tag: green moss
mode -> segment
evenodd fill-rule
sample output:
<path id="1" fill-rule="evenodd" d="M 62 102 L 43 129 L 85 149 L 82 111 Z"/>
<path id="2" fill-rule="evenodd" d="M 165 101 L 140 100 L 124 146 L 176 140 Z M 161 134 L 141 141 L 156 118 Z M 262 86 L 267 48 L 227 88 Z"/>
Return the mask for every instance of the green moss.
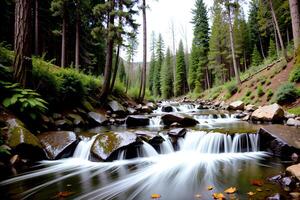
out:
<path id="1" fill-rule="evenodd" d="M 101 135 L 97 137 L 98 144 L 102 147 L 105 154 L 109 154 L 115 150 L 117 149 L 121 142 L 119 138 L 115 133 L 111 132 L 107 132 L 107 133 Z"/>
<path id="2" fill-rule="evenodd" d="M 13 148 L 16 148 L 19 144 L 23 144 L 22 143 L 31 145 L 36 146 L 41 148 L 41 145 L 39 141 L 30 131 L 25 128 L 21 126 L 17 126 L 15 127 L 10 129 L 9 132 L 10 137 L 9 137 L 8 141 L 8 145 Z"/>

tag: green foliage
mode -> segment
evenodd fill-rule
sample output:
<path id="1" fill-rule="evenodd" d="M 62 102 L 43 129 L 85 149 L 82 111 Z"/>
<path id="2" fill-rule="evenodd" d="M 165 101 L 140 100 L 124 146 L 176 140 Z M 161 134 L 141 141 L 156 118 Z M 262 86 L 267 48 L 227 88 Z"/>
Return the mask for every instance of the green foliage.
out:
<path id="1" fill-rule="evenodd" d="M 268 57 L 272 59 L 273 60 L 277 57 L 276 52 L 276 48 L 275 43 L 273 39 L 270 39 L 270 42 L 268 52 Z"/>
<path id="2" fill-rule="evenodd" d="M 4 44 L 5 43 L 0 43 L 0 63 L 5 64 L 3 65 L 11 66 L 13 62 L 14 56 L 14 52 L 9 50 L 7 45 L 6 47 Z"/>
<path id="3" fill-rule="evenodd" d="M 156 59 L 155 66 L 153 74 L 153 92 L 155 96 L 160 96 L 161 94 L 161 77 L 160 79 L 161 69 L 163 64 L 164 56 L 164 42 L 160 33 L 158 39 L 156 46 Z"/>
<path id="4" fill-rule="evenodd" d="M 262 62 L 262 58 L 257 48 L 258 47 L 255 47 L 252 54 L 252 66 L 257 66 L 261 64 Z"/>
<path id="5" fill-rule="evenodd" d="M 288 112 L 299 116 L 300 114 L 300 106 L 297 106 L 299 107 L 292 108 L 288 110 Z"/>
<path id="6" fill-rule="evenodd" d="M 246 97 L 249 97 L 251 94 L 252 93 L 251 90 L 248 90 L 245 94 Z"/>
<path id="7" fill-rule="evenodd" d="M 271 89 L 269 89 L 266 94 L 267 96 L 267 101 L 269 101 L 272 97 L 274 93 L 273 92 Z"/>
<path id="8" fill-rule="evenodd" d="M 233 82 L 229 82 L 226 86 L 226 90 L 227 88 L 228 95 L 230 95 L 230 97 L 236 93 L 238 89 L 236 82 L 232 81 Z"/>
<path id="9" fill-rule="evenodd" d="M 294 82 L 296 83 L 300 82 L 300 64 L 295 64 L 294 68 L 289 75 L 289 80 L 290 82 Z"/>
<path id="10" fill-rule="evenodd" d="M 185 83 L 187 82 L 186 75 L 186 67 L 184 53 L 183 44 L 180 40 L 179 47 L 176 57 L 176 68 L 175 85 L 175 95 L 178 96 L 183 95 L 186 91 L 186 87 Z"/>
<path id="11" fill-rule="evenodd" d="M 257 88 L 257 93 L 258 97 L 260 97 L 264 95 L 265 93 L 261 84 L 259 84 Z"/>
<path id="12" fill-rule="evenodd" d="M 131 87 L 128 91 L 128 95 L 135 100 L 138 100 L 139 94 L 139 87 Z"/>
<path id="13" fill-rule="evenodd" d="M 112 93 L 113 94 L 116 96 L 122 96 L 125 92 L 125 87 L 124 83 L 119 80 L 116 80 Z"/>
<path id="14" fill-rule="evenodd" d="M 283 104 L 292 102 L 296 100 L 299 96 L 299 92 L 298 90 L 293 83 L 286 83 L 280 86 L 275 94 L 275 101 L 280 104 Z"/>
<path id="15" fill-rule="evenodd" d="M 164 63 L 161 70 L 161 88 L 162 98 L 167 99 L 168 99 L 173 96 L 173 74 L 172 63 L 172 59 L 170 51 L 170 49 L 167 49 L 166 57 L 165 58 Z"/>
<path id="16" fill-rule="evenodd" d="M 120 69 L 118 73 L 119 80 L 123 83 L 127 82 L 126 81 L 126 77 L 125 66 L 123 61 L 121 58 L 120 63 Z"/>
<path id="17" fill-rule="evenodd" d="M 36 119 L 38 115 L 46 112 L 48 103 L 44 100 L 41 97 L 38 93 L 30 89 L 24 89 L 17 83 L 15 83 L 0 81 L 0 91 L 3 96 L 1 96 L 2 103 L 4 107 L 13 109 L 19 113 L 23 113 L 25 115 L 29 115 L 32 119 Z"/>
<path id="18" fill-rule="evenodd" d="M 260 77 L 259 81 L 261 85 L 264 85 L 266 82 L 266 78 L 267 80 L 266 76 L 261 76 L 263 77 Z"/>
<path id="19" fill-rule="evenodd" d="M 213 100 L 217 98 L 220 94 L 222 92 L 223 88 L 219 86 L 219 87 L 212 88 L 209 92 L 208 98 L 209 100 Z"/>

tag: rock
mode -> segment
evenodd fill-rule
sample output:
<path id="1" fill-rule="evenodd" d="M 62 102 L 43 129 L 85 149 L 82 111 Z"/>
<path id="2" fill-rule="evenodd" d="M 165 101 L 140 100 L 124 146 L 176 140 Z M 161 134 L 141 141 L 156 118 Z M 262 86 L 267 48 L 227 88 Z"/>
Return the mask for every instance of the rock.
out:
<path id="1" fill-rule="evenodd" d="M 234 116 L 238 119 L 241 119 L 247 116 L 247 114 L 242 112 L 243 113 L 240 113 Z"/>
<path id="2" fill-rule="evenodd" d="M 140 109 L 142 113 L 149 113 L 147 114 L 152 113 L 152 109 L 150 107 L 146 106 L 142 106 L 142 108 Z"/>
<path id="3" fill-rule="evenodd" d="M 71 127 L 72 127 L 73 124 L 72 121 L 71 121 L 67 119 L 61 119 L 54 122 L 54 123 L 57 128 L 67 129 Z"/>
<path id="4" fill-rule="evenodd" d="M 294 118 L 297 116 L 294 114 L 288 113 L 286 110 L 284 113 L 284 117 L 287 119 Z"/>
<path id="5" fill-rule="evenodd" d="M 127 110 L 129 114 L 137 114 L 137 110 L 133 108 L 129 107 L 128 106 Z"/>
<path id="6" fill-rule="evenodd" d="M 244 110 L 244 103 L 241 101 L 236 101 L 231 103 L 230 102 L 229 109 L 232 110 Z"/>
<path id="7" fill-rule="evenodd" d="M 277 122 L 281 123 L 284 117 L 284 112 L 282 108 L 277 104 L 276 103 L 271 105 L 261 107 L 254 111 L 251 116 L 251 120 L 256 121 L 262 121 L 273 122 Z"/>
<path id="8" fill-rule="evenodd" d="M 19 155 L 15 154 L 17 155 L 13 155 L 15 156 L 11 157 L 10 162 L 11 165 L 14 166 L 18 165 L 18 163 L 19 163 L 21 159 Z"/>
<path id="9" fill-rule="evenodd" d="M 292 197 L 292 198 L 296 200 L 296 199 L 300 199 L 300 192 L 292 192 L 288 194 Z"/>
<path id="10" fill-rule="evenodd" d="M 20 155 L 22 158 L 26 158 L 34 160 L 38 160 L 46 158 L 45 157 L 45 155 L 42 149 L 42 146 L 37 137 L 31 133 L 28 129 L 25 128 L 23 123 L 17 119 L 10 119 L 5 122 L 8 124 L 8 145 L 14 150 L 16 154 Z"/>
<path id="11" fill-rule="evenodd" d="M 294 153 L 291 155 L 291 159 L 295 162 L 298 161 L 299 157 L 298 154 Z"/>
<path id="12" fill-rule="evenodd" d="M 229 107 L 229 105 L 224 102 L 226 101 L 222 101 L 219 106 L 219 108 L 224 109 L 222 110 L 227 110 Z"/>
<path id="13" fill-rule="evenodd" d="M 286 172 L 293 176 L 295 176 L 300 182 L 300 163 L 295 165 L 289 166 L 286 170 Z"/>
<path id="14" fill-rule="evenodd" d="M 93 123 L 97 124 L 102 125 L 106 124 L 108 121 L 108 120 L 105 115 L 100 113 L 94 112 L 89 112 L 88 115 L 91 119 L 93 122 Z"/>
<path id="15" fill-rule="evenodd" d="M 103 133 L 98 136 L 97 137 L 92 146 L 92 151 L 95 156 L 99 159 L 104 161 L 108 160 L 113 153 L 122 148 L 128 147 L 129 145 L 133 145 L 139 143 L 138 137 L 134 133 L 128 132 L 106 132 L 104 133 Z"/>
<path id="16" fill-rule="evenodd" d="M 250 120 L 250 115 L 248 113 L 246 116 L 242 118 L 242 121 L 246 121 Z"/>
<path id="17" fill-rule="evenodd" d="M 181 125 L 179 123 L 175 122 L 173 123 L 169 126 L 173 128 L 177 127 L 181 127 Z"/>
<path id="18" fill-rule="evenodd" d="M 194 126 L 199 123 L 198 122 L 198 121 L 187 115 L 181 114 L 167 114 L 161 117 L 162 120 L 165 125 L 169 126 L 174 123 L 176 122 L 180 124 L 180 125 L 185 127 L 190 126 Z"/>
<path id="19" fill-rule="evenodd" d="M 268 178 L 269 181 L 274 182 L 278 182 L 282 177 L 282 175 L 278 175 Z"/>
<path id="20" fill-rule="evenodd" d="M 294 186 L 295 185 L 295 181 L 290 177 L 285 177 L 283 178 L 279 181 L 281 185 L 285 188 L 290 188 Z"/>
<path id="21" fill-rule="evenodd" d="M 162 110 L 161 108 L 162 112 L 173 112 L 173 107 L 169 105 L 165 106 L 162 106 Z"/>
<path id="22" fill-rule="evenodd" d="M 121 125 L 125 123 L 126 121 L 126 119 L 124 118 L 117 118 L 116 120 L 115 118 L 115 123 L 119 125 Z"/>
<path id="23" fill-rule="evenodd" d="M 52 115 L 53 119 L 57 119 L 62 118 L 62 115 L 58 113 L 53 113 L 53 117 Z"/>
<path id="24" fill-rule="evenodd" d="M 171 136 L 180 137 L 182 137 L 186 134 L 187 130 L 184 128 L 174 128 L 176 129 L 172 129 L 167 133 Z"/>
<path id="25" fill-rule="evenodd" d="M 258 109 L 259 108 L 255 105 L 250 104 L 246 106 L 245 105 L 245 110 L 249 112 L 252 112 Z"/>
<path id="26" fill-rule="evenodd" d="M 279 193 L 276 193 L 276 194 L 267 198 L 267 200 L 282 200 L 282 199 Z"/>
<path id="27" fill-rule="evenodd" d="M 145 105 L 147 106 L 151 109 L 153 110 L 157 109 L 157 105 L 152 102 L 149 102 Z"/>
<path id="28" fill-rule="evenodd" d="M 300 125 L 300 121 L 292 118 L 289 118 L 286 123 L 288 126 L 294 126 L 299 127 Z"/>
<path id="29" fill-rule="evenodd" d="M 121 115 L 124 115 L 125 114 L 125 110 L 123 106 L 119 103 L 117 101 L 113 100 L 114 101 L 110 101 L 108 104 L 113 112 L 114 113 Z"/>
<path id="30" fill-rule="evenodd" d="M 150 121 L 148 117 L 140 115 L 131 115 L 133 116 L 128 116 L 126 120 L 126 125 L 129 126 L 145 126 L 149 125 Z"/>
<path id="31" fill-rule="evenodd" d="M 135 134 L 140 137 L 147 142 L 153 144 L 159 144 L 163 142 L 164 140 L 161 136 L 157 134 L 157 132 L 148 131 L 144 130 L 137 130 L 139 131 L 135 131 Z"/>
<path id="32" fill-rule="evenodd" d="M 56 131 L 52 132 L 46 132 L 42 133 L 37 136 L 39 139 L 43 147 L 46 152 L 49 159 L 54 159 L 65 158 L 71 156 L 72 156 L 77 144 L 77 138 L 75 133 L 70 131 Z"/>
<path id="33" fill-rule="evenodd" d="M 71 113 L 67 115 L 68 118 L 72 120 L 74 125 L 78 126 L 79 125 L 83 125 L 85 123 L 83 119 L 80 115 Z"/>

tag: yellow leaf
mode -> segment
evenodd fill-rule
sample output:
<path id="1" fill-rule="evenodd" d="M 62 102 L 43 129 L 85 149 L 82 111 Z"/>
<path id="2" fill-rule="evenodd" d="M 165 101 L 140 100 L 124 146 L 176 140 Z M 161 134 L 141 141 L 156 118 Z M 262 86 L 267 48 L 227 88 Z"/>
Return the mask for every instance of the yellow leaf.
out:
<path id="1" fill-rule="evenodd" d="M 225 196 L 221 193 L 215 193 L 212 195 L 214 199 L 223 200 L 225 199 Z"/>
<path id="2" fill-rule="evenodd" d="M 261 192 L 262 192 L 262 189 L 258 188 L 257 187 L 256 191 Z"/>
<path id="3" fill-rule="evenodd" d="M 200 199 L 201 198 L 201 194 L 197 194 L 196 193 L 195 198 Z"/>
<path id="4" fill-rule="evenodd" d="M 161 198 L 161 195 L 159 194 L 152 194 L 151 197 L 152 199 L 156 199 Z"/>
<path id="5" fill-rule="evenodd" d="M 228 194 L 232 194 L 236 192 L 236 187 L 231 187 L 227 189 L 224 191 L 224 192 Z"/>
<path id="6" fill-rule="evenodd" d="M 209 186 L 208 185 L 207 190 L 212 190 L 213 188 L 213 186 Z"/>
<path id="7" fill-rule="evenodd" d="M 257 193 L 255 193 L 251 191 L 247 193 L 249 196 L 252 196 L 256 194 Z"/>

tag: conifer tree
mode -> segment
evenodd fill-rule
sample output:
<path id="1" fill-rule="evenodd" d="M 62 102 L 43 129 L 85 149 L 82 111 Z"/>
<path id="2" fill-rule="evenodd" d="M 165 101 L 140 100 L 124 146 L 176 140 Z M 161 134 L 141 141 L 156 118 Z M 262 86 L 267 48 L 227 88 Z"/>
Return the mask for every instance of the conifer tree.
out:
<path id="1" fill-rule="evenodd" d="M 161 94 L 161 83 L 160 76 L 161 68 L 163 63 L 164 55 L 164 43 L 161 34 L 159 34 L 158 40 L 156 46 L 156 58 L 154 70 L 153 85 L 154 89 L 153 90 L 155 96 L 160 96 Z"/>
<path id="2" fill-rule="evenodd" d="M 161 73 L 161 89 L 162 97 L 165 99 L 172 97 L 173 93 L 173 75 L 172 62 L 172 58 L 171 53 L 169 48 L 168 47 L 166 54 L 162 68 Z"/>
<path id="3" fill-rule="evenodd" d="M 120 60 L 120 70 L 118 74 L 119 80 L 123 83 L 125 83 L 126 79 L 125 65 L 124 64 L 123 60 Z"/>
<path id="4" fill-rule="evenodd" d="M 274 40 L 270 38 L 270 40 L 268 52 L 268 57 L 272 59 L 275 59 L 277 54 L 276 51 L 276 46 Z"/>
<path id="5" fill-rule="evenodd" d="M 261 64 L 262 60 L 262 58 L 257 48 L 258 47 L 255 47 L 252 54 L 252 66 L 259 66 L 257 65 Z"/>
<path id="6" fill-rule="evenodd" d="M 149 80 L 148 78 L 149 83 L 148 86 L 149 84 L 149 89 L 152 95 L 154 94 L 154 79 L 155 63 L 155 53 L 156 45 L 155 34 L 156 33 L 152 32 L 151 37 L 151 42 L 150 49 L 151 55 L 149 74 Z"/>
<path id="7" fill-rule="evenodd" d="M 182 41 L 180 41 L 179 46 L 176 57 L 176 64 L 175 89 L 175 95 L 178 96 L 183 95 L 186 91 L 187 93 L 187 87 L 186 82 L 187 84 L 186 71 L 185 57 L 184 52 L 183 45 Z"/>

